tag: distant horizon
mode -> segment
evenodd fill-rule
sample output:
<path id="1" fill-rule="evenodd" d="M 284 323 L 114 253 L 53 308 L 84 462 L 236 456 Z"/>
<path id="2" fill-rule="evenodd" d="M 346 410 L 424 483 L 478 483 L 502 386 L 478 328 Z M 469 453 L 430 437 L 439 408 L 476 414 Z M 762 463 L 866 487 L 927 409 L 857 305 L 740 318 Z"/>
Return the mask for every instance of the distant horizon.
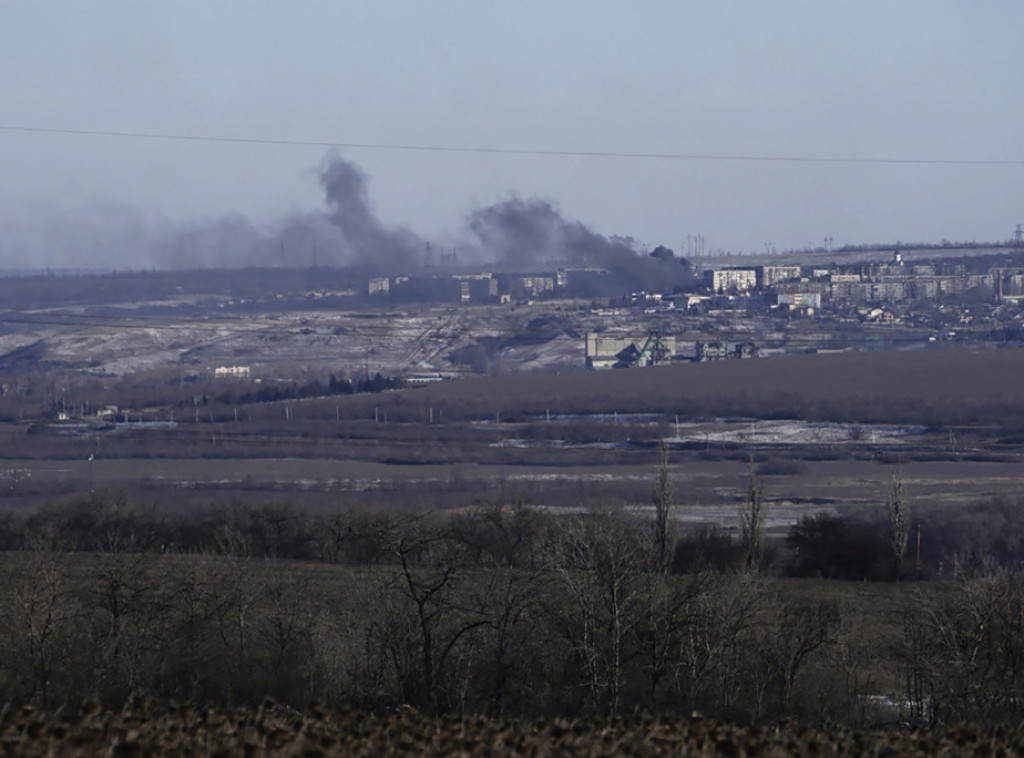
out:
<path id="1" fill-rule="evenodd" d="M 971 241 L 907 242 L 850 244 L 828 250 L 821 248 L 749 253 L 735 252 L 698 256 L 679 256 L 691 262 L 711 263 L 725 259 L 740 259 L 774 261 L 803 254 L 828 255 L 847 253 L 893 252 L 945 250 L 950 251 L 991 251 L 995 254 L 1016 252 L 1024 254 L 1024 247 L 1016 246 L 1012 239 L 1004 241 L 980 242 Z M 387 274 L 375 273 L 360 265 L 348 263 L 331 264 L 323 263 L 314 265 L 250 265 L 177 268 L 152 266 L 143 268 L 61 267 L 27 268 L 0 267 L 0 278 L 63 276 L 100 276 L 116 274 L 167 274 L 211 271 L 295 271 L 322 270 L 358 272 L 362 277 L 395 276 L 407 275 L 400 272 Z M 487 262 L 452 265 L 421 266 L 410 270 L 409 274 L 421 275 L 463 272 L 478 272 L 487 268 L 498 274 L 504 273 L 541 272 L 563 268 L 580 267 L 570 261 L 545 261 L 526 268 L 503 268 Z M 853 266 L 862 261 L 849 261 Z M 645 254 L 637 251 L 638 259 Z"/>

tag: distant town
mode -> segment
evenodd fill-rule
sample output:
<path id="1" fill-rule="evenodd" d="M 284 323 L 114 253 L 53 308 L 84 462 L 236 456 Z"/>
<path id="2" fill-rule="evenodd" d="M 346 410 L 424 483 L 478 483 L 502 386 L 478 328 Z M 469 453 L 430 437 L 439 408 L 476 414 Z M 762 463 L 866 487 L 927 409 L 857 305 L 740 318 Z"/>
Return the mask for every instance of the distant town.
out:
<path id="1" fill-rule="evenodd" d="M 552 271 L 501 273 L 486 271 L 369 278 L 365 291 L 372 302 L 425 302 L 530 307 L 542 311 L 559 302 L 562 310 L 587 311 L 598 318 L 582 337 L 588 369 L 652 366 L 677 360 L 705 361 L 793 352 L 845 349 L 883 349 L 953 340 L 1021 340 L 1024 317 L 1024 251 L 1019 226 L 1014 240 L 1005 247 L 985 246 L 973 250 L 956 247 L 952 256 L 941 246 L 917 246 L 911 261 L 899 247 L 866 251 L 879 260 L 818 263 L 757 263 L 746 265 L 717 265 L 711 256 L 694 266 L 661 247 L 651 254 L 687 267 L 687 277 L 663 291 L 615 292 L 621 283 L 613 271 L 600 267 L 560 267 Z M 852 341 L 850 328 L 863 327 Z"/>
<path id="2" fill-rule="evenodd" d="M 0 277 L 5 329 L 0 335 L 0 400 L 26 416 L 27 398 L 56 415 L 117 408 L 117 415 L 166 422 L 183 415 L 150 410 L 149 389 L 133 400 L 121 381 L 181 383 L 266 400 L 380 390 L 470 376 L 649 367 L 672 363 L 745 359 L 804 353 L 925 349 L 952 343 L 1024 345 L 1024 241 L 1019 234 L 1005 243 L 851 247 L 742 258 L 721 256 L 683 257 L 664 247 L 628 254 L 618 250 L 600 266 L 590 261 L 479 268 L 457 261 L 454 251 L 401 274 L 336 267 L 221 269 L 83 274 L 53 273 Z M 41 397 L 40 381 L 52 388 Z"/>

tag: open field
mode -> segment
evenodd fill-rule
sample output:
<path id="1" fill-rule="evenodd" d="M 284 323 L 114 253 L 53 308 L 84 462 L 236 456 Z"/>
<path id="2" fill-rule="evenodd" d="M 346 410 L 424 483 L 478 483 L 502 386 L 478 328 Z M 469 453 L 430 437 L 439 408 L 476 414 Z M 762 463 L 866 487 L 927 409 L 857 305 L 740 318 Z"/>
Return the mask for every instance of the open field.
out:
<path id="1" fill-rule="evenodd" d="M 255 503 L 283 501 L 323 508 L 355 506 L 457 508 L 481 499 L 518 497 L 547 508 L 572 510 L 609 499 L 647 508 L 654 476 L 651 464 L 549 466 L 449 464 L 435 465 L 400 465 L 366 461 L 337 461 L 292 459 L 156 460 L 106 459 L 63 461 L 41 460 L 7 460 L 0 471 L 0 507 L 29 507 L 88 488 L 120 489 L 143 501 L 156 500 L 168 505 L 198 507 L 234 499 Z M 875 461 L 836 460 L 802 462 L 791 473 L 765 476 L 765 497 L 770 507 L 769 523 L 781 529 L 805 515 L 823 510 L 851 516 L 879 514 L 895 464 Z M 916 508 L 970 504 L 998 497 L 1013 498 L 1024 491 L 1024 471 L 1019 462 L 905 462 L 899 468 Z M 744 497 L 749 464 L 740 460 L 689 460 L 671 465 L 675 518 L 686 524 L 715 524 L 732 529 L 737 523 L 737 505 Z"/>
<path id="2" fill-rule="evenodd" d="M 849 515 L 878 512 L 887 482 L 898 466 L 917 507 L 967 505 L 1024 493 L 1024 440 L 1018 430 L 1024 416 L 1024 350 L 951 348 L 909 352 L 808 355 L 635 370 L 467 379 L 400 391 L 242 405 L 213 402 L 201 410 L 156 409 L 142 422 L 61 425 L 0 424 L 0 504 L 23 509 L 93 488 L 119 488 L 138 498 L 186 508 L 235 499 L 251 503 L 283 501 L 320 508 L 357 506 L 453 509 L 481 499 L 520 498 L 546 508 L 575 509 L 608 500 L 648 507 L 658 445 L 669 447 L 676 517 L 686 523 L 735 527 L 735 504 L 743 499 L 751 455 L 764 473 L 772 527 L 780 529 L 819 509 Z"/>
<path id="3" fill-rule="evenodd" d="M 1013 723 L 1018 711 L 1019 636 L 1013 631 L 1024 594 L 1018 574 L 983 572 L 1021 561 L 1024 436 L 1024 350 L 951 348 L 898 353 L 806 355 L 601 373 L 578 372 L 459 380 L 406 390 L 260 401 L 225 392 L 133 406 L 110 418 L 9 419 L 0 428 L 0 537 L 5 547 L 1 603 L 14 621 L 0 627 L 8 662 L 0 666 L 0 681 L 16 703 L 81 703 L 100 690 L 104 706 L 118 708 L 137 690 L 175 701 L 253 706 L 269 695 L 296 708 L 319 697 L 332 706 L 386 710 L 408 703 L 428 713 L 608 714 L 636 707 L 702 709 L 715 717 L 750 722 L 789 717 L 859 726 L 913 718 L 949 722 L 967 711 Z M 914 519 L 913 545 L 897 557 L 886 540 L 887 502 L 897 476 Z M 1009 662 L 995 670 L 981 666 L 958 646 L 980 599 L 992 610 L 979 627 L 987 656 Z M 156 381 L 137 396 L 158 398 L 167 386 Z M 759 513 L 756 528 L 742 527 L 753 502 Z"/>
<path id="4" fill-rule="evenodd" d="M 542 415 L 547 412 L 577 414 L 602 412 L 679 414 L 681 418 L 728 416 L 860 421 L 864 422 L 964 424 L 978 423 L 1007 424 L 1024 422 L 1024 384 L 1018 380 L 1024 370 L 1024 350 L 966 347 L 910 351 L 779 356 L 771 358 L 658 367 L 636 371 L 589 372 L 521 377 L 470 378 L 458 383 L 445 383 L 381 399 L 355 398 L 351 405 L 387 409 L 394 419 L 409 418 L 431 406 L 453 417 L 487 417 L 496 414 Z"/>

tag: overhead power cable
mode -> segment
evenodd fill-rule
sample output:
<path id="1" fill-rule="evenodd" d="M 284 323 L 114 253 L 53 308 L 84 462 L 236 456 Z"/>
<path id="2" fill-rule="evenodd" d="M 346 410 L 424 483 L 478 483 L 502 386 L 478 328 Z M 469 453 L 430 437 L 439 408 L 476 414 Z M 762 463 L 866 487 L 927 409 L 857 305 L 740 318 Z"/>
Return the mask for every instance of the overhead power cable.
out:
<path id="1" fill-rule="evenodd" d="M 0 131 L 44 134 L 172 141 L 353 149 L 523 156 L 577 157 L 693 161 L 788 163 L 905 165 L 1024 166 L 1024 160 L 1003 159 L 898 158 L 884 157 L 813 156 L 621 151 L 542 149 L 401 143 L 356 142 L 341 140 L 326 141 L 147 132 L 57 128 L 0 124 Z"/>

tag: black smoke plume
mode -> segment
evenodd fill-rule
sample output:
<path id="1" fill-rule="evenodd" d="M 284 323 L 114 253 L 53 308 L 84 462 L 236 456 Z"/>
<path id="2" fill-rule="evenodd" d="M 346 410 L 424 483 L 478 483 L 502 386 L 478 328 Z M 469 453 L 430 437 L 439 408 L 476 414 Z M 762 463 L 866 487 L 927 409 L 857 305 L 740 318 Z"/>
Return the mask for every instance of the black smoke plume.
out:
<path id="1" fill-rule="evenodd" d="M 232 268 L 250 266 L 271 266 L 297 268 L 316 266 L 339 266 L 354 267 L 368 274 L 387 274 L 406 273 L 415 267 L 424 244 L 413 232 L 388 228 L 378 219 L 371 206 L 366 175 L 358 165 L 335 154 L 329 154 L 316 171 L 324 194 L 326 210 L 293 214 L 264 232 L 243 216 L 229 216 L 176 229 L 157 242 L 155 256 L 160 266 L 170 268 Z"/>
<path id="2" fill-rule="evenodd" d="M 667 286 L 690 283 L 691 273 L 686 260 L 674 258 L 670 251 L 651 257 L 639 252 L 632 238 L 606 237 L 593 231 L 580 221 L 566 219 L 551 203 L 543 200 L 514 198 L 470 213 L 467 225 L 484 250 L 491 252 L 499 270 L 523 271 L 560 266 L 602 268 L 608 270 L 610 289 L 663 290 Z"/>
<path id="3" fill-rule="evenodd" d="M 258 225 L 244 215 L 230 214 L 185 225 L 172 224 L 158 215 L 128 208 L 94 206 L 73 213 L 51 203 L 15 214 L 0 208 L 0 221 L 7 232 L 0 241 L 0 265 L 15 265 L 34 258 L 45 266 L 84 269 L 94 267 L 186 269 L 264 267 L 306 268 L 314 266 L 353 267 L 365 275 L 419 274 L 430 266 L 427 242 L 408 229 L 385 226 L 373 210 L 365 172 L 353 162 L 331 152 L 318 166 L 315 172 L 324 193 L 324 207 Z M 664 247 L 647 256 L 631 239 L 601 236 L 579 221 L 565 218 L 553 204 L 545 200 L 514 198 L 472 211 L 458 236 L 459 265 L 453 255 L 441 268 L 492 266 L 499 272 L 550 273 L 561 266 L 601 268 L 609 274 L 589 278 L 591 290 L 575 294 L 614 294 L 636 289 L 659 290 L 689 281 L 689 266 Z"/>
<path id="4" fill-rule="evenodd" d="M 380 273 L 395 274 L 414 266 L 425 245 L 414 233 L 407 230 L 386 228 L 377 217 L 370 206 L 366 175 L 358 166 L 335 155 L 327 158 L 321 167 L 320 180 L 324 190 L 330 220 L 340 232 L 347 248 L 348 258 L 353 265 Z"/>

